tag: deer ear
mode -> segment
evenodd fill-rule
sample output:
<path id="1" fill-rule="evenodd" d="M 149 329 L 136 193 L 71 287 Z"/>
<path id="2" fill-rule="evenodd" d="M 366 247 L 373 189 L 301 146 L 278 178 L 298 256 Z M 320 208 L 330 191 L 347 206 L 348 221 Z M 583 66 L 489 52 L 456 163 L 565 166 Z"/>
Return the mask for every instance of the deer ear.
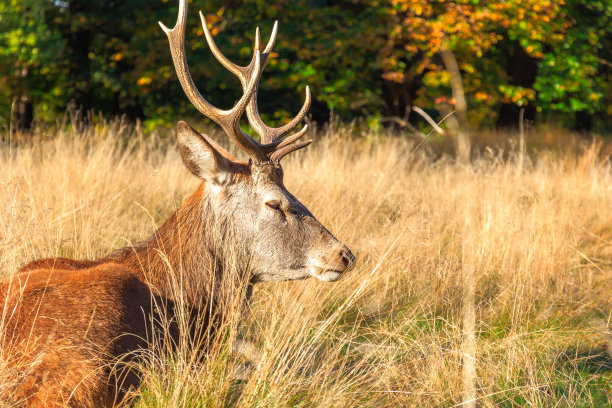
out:
<path id="1" fill-rule="evenodd" d="M 211 140 L 205 135 L 201 134 L 184 122 L 180 121 L 177 128 L 177 138 L 182 160 L 189 171 L 197 177 L 213 184 L 218 185 L 222 185 L 228 183 L 238 164 L 233 162 L 228 156 L 227 152 Z"/>

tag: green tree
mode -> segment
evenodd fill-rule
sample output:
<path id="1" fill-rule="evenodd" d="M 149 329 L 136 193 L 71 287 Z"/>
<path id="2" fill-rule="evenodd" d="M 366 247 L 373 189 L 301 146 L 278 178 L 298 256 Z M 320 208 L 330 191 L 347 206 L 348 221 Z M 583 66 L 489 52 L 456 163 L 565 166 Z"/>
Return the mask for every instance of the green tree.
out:
<path id="1" fill-rule="evenodd" d="M 591 130 L 593 114 L 608 118 L 612 113 L 612 49 L 612 1 L 607 0 L 599 1 L 571 0 L 563 6 L 563 15 L 567 17 L 563 35 L 546 45 L 538 69 L 538 76 L 533 88 L 537 91 L 537 108 L 550 116 L 563 116 L 567 126 L 572 125 L 579 130 Z"/>
<path id="2" fill-rule="evenodd" d="M 56 80 L 62 76 L 61 63 L 56 57 L 62 54 L 65 48 L 65 44 L 59 34 L 51 29 L 44 21 L 45 6 L 44 2 L 33 0 L 3 0 L 0 4 L 0 61 L 0 91 L 4 96 L 0 104 L 7 118 L 12 109 L 15 126 L 22 131 L 29 131 L 33 117 L 33 105 L 40 103 L 41 110 L 52 110 L 54 106 L 49 105 L 49 95 L 56 95 L 62 92 L 61 81 Z"/>

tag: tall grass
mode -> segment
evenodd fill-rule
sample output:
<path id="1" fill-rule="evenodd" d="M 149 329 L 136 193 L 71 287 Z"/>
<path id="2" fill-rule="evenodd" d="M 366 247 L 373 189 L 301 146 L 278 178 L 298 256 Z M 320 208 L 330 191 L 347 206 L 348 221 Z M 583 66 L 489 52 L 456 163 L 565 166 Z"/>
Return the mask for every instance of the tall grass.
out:
<path id="1" fill-rule="evenodd" d="M 313 147 L 284 159 L 286 185 L 337 237 L 349 245 L 358 257 L 358 266 L 338 283 L 329 284 L 312 280 L 257 285 L 248 310 L 236 318 L 240 325 L 223 333 L 204 361 L 195 359 L 188 343 L 173 352 L 159 353 L 142 361 L 143 387 L 133 399 L 135 406 L 342 407 L 457 406 L 474 397 L 478 406 L 603 406 L 612 404 L 611 322 L 612 316 L 612 167 L 595 144 L 577 153 L 542 150 L 520 167 L 510 153 L 484 149 L 470 166 L 459 166 L 443 156 L 436 159 L 404 138 L 372 134 L 357 140 L 346 136 L 350 129 L 338 128 L 325 131 Z M 32 259 L 54 256 L 95 259 L 119 247 L 146 239 L 199 183 L 183 168 L 173 140 L 166 138 L 149 139 L 117 126 L 102 126 L 79 132 L 57 132 L 17 146 L 5 144 L 0 150 L 0 275 L 7 276 Z M 230 352 L 236 336 L 256 344 L 251 370 L 244 372 L 244 354 Z M 20 374 L 0 363 L 0 396 Z"/>

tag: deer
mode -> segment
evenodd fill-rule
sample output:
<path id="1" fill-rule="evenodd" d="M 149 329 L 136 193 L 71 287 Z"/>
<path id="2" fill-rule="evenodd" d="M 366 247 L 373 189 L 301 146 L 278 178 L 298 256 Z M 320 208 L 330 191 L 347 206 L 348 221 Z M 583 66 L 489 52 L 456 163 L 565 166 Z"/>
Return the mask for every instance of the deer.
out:
<path id="1" fill-rule="evenodd" d="M 218 62 L 239 78 L 244 93 L 231 109 L 224 110 L 210 104 L 198 91 L 191 77 L 185 54 L 185 35 L 188 1 L 180 0 L 177 21 L 173 30 L 159 23 L 167 37 L 176 74 L 189 101 L 203 115 L 219 125 L 240 150 L 248 155 L 248 161 L 239 161 L 208 135 L 200 133 L 183 121 L 177 125 L 177 141 L 183 164 L 201 182 L 195 192 L 184 200 L 173 214 L 145 241 L 116 250 L 98 260 L 77 260 L 65 258 L 49 258 L 33 261 L 0 281 L 0 301 L 3 309 L 0 324 L 0 351 L 15 367 L 26 366 L 13 389 L 17 405 L 32 407 L 70 406 L 75 407 L 112 406 L 120 403 L 128 391 L 139 388 L 139 373 L 129 372 L 119 379 L 109 367 L 115 359 L 149 347 L 151 331 L 165 329 L 155 322 L 162 315 L 171 317 L 176 314 L 179 301 L 184 303 L 193 316 L 204 316 L 211 327 L 221 302 L 214 297 L 224 285 L 239 281 L 250 291 L 256 282 L 296 280 L 312 277 L 325 282 L 336 281 L 355 266 L 356 259 L 349 248 L 332 235 L 284 185 L 281 158 L 312 143 L 298 140 L 307 133 L 307 124 L 291 135 L 308 113 L 311 98 L 308 86 L 303 107 L 290 122 L 280 127 L 268 127 L 259 115 L 257 101 L 258 83 L 276 38 L 278 22 L 274 24 L 270 38 L 262 53 L 259 29 L 255 31 L 253 55 L 247 67 L 234 64 L 218 49 L 201 12 L 200 16 L 207 43 Z M 240 128 L 240 119 L 246 113 L 249 125 L 260 137 L 259 143 Z M 181 328 L 174 324 L 168 329 L 171 341 L 180 335 Z M 179 281 L 179 293 L 168 283 L 173 279 Z"/>

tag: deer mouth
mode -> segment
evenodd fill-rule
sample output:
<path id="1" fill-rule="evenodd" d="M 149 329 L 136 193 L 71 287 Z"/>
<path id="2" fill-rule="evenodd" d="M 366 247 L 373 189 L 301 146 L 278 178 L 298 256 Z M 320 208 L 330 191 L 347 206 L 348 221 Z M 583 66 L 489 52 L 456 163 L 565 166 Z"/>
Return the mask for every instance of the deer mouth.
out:
<path id="1" fill-rule="evenodd" d="M 319 280 L 327 282 L 333 282 L 339 280 L 341 276 L 345 274 L 355 266 L 356 260 L 355 256 L 345 246 L 344 248 L 331 257 L 328 256 L 322 259 L 313 260 L 313 261 L 309 269 L 311 275 Z"/>
<path id="2" fill-rule="evenodd" d="M 318 269 L 318 270 L 311 272 L 312 276 L 321 281 L 328 282 L 333 282 L 339 280 L 342 275 L 343 275 L 344 271 L 333 269 Z"/>

